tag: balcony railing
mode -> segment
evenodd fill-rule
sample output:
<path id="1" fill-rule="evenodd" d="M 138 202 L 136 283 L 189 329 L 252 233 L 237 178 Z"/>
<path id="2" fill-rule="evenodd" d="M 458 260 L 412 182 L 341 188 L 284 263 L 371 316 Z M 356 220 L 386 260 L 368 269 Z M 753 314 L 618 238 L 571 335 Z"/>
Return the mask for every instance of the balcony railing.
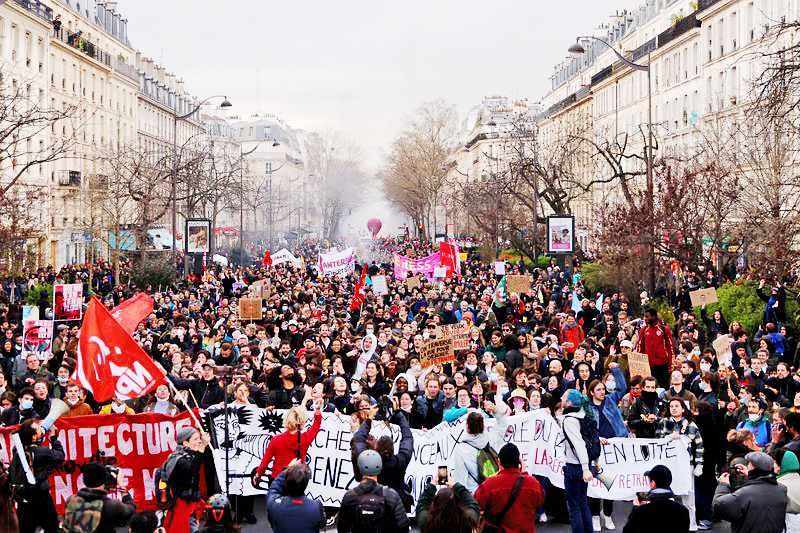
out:
<path id="1" fill-rule="evenodd" d="M 80 31 L 72 33 L 62 27 L 58 29 L 54 29 L 54 36 L 63 42 L 90 57 L 111 67 L 112 63 L 112 58 L 110 54 L 103 50 L 87 39 L 83 37 Z"/>
<path id="2" fill-rule="evenodd" d="M 116 57 L 115 68 L 116 71 L 134 81 L 138 84 L 139 80 L 139 76 L 138 71 L 127 64 L 120 59 Z"/>
<path id="3" fill-rule="evenodd" d="M 49 22 L 51 22 L 53 18 L 53 12 L 51 8 L 37 0 L 15 0 L 16 3 L 33 14 Z"/>

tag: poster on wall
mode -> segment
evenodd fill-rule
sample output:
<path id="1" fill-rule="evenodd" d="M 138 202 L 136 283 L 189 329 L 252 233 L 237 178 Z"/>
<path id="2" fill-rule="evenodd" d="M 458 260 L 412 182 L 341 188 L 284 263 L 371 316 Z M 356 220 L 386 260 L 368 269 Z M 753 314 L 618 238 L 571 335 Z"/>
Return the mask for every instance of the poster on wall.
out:
<path id="1" fill-rule="evenodd" d="M 570 215 L 560 215 L 556 216 L 551 216 L 547 218 L 547 250 L 549 254 L 571 254 L 575 252 L 575 242 L 574 217 Z"/>
<path id="2" fill-rule="evenodd" d="M 22 347 L 23 357 L 33 354 L 37 355 L 41 361 L 47 354 L 51 352 L 54 322 L 50 320 L 31 320 L 23 322 L 23 345 Z"/>
<path id="3" fill-rule="evenodd" d="M 55 284 L 53 293 L 54 303 L 53 312 L 55 321 L 76 320 L 80 320 L 82 315 L 83 301 L 83 286 L 80 282 L 76 284 Z"/>
<path id="4" fill-rule="evenodd" d="M 186 253 L 210 253 L 211 221 L 208 219 L 188 219 L 186 222 Z"/>

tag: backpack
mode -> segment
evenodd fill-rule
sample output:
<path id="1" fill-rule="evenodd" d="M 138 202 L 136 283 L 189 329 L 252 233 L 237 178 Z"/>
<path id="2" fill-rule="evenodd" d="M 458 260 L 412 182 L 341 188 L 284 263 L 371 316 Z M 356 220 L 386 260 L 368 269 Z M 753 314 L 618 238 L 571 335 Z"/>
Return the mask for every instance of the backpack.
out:
<path id="1" fill-rule="evenodd" d="M 179 460 L 188 455 L 183 447 L 177 449 L 170 455 L 162 466 L 156 470 L 154 477 L 155 493 L 155 497 L 156 503 L 160 510 L 164 510 L 172 508 L 177 500 L 177 496 L 174 492 L 170 484 L 169 479 L 175 467 Z"/>
<path id="2" fill-rule="evenodd" d="M 488 478 L 496 474 L 500 469 L 500 464 L 499 457 L 496 451 L 488 443 L 484 448 L 480 449 L 469 444 L 478 451 L 477 456 L 477 463 L 478 475 L 476 479 L 470 472 L 470 476 L 480 485 Z"/>
<path id="3" fill-rule="evenodd" d="M 12 499 L 19 503 L 27 501 L 33 496 L 36 490 L 36 485 L 29 483 L 23 466 L 15 448 L 11 450 L 13 455 L 12 460 L 7 472 Z M 31 449 L 27 447 L 23 449 L 29 466 L 33 469 L 33 455 Z"/>
<path id="4" fill-rule="evenodd" d="M 358 495 L 357 499 L 354 524 L 358 531 L 362 531 L 377 532 L 381 530 L 384 521 L 385 507 L 385 498 L 383 492 L 383 488 L 379 486 L 377 492 L 365 493 Z"/>
<path id="5" fill-rule="evenodd" d="M 579 420 L 581 436 L 584 442 L 590 462 L 595 461 L 599 458 L 601 451 L 599 431 L 596 421 L 592 417 L 584 416 L 583 418 L 573 417 Z M 575 447 L 569 440 L 564 431 L 564 437 L 571 447 L 577 457 L 577 453 Z"/>
<path id="6" fill-rule="evenodd" d="M 62 533 L 93 533 L 100 524 L 103 506 L 103 499 L 98 499 L 88 502 L 78 495 L 71 495 L 67 501 L 65 508 L 64 518 L 62 528 Z"/>

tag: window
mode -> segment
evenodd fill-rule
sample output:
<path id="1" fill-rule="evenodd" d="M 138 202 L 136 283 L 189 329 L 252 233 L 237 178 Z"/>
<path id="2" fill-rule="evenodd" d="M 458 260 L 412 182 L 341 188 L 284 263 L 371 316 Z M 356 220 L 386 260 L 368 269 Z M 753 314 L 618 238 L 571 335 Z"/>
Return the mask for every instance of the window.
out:
<path id="1" fill-rule="evenodd" d="M 699 62 L 700 64 L 699 55 L 699 43 L 695 42 L 693 46 L 693 51 L 692 60 L 694 68 L 694 73 L 695 75 L 699 74 Z"/>
<path id="2" fill-rule="evenodd" d="M 731 50 L 733 51 L 737 50 L 738 44 L 738 30 L 737 13 L 733 12 L 730 19 Z"/>
<path id="3" fill-rule="evenodd" d="M 754 34 L 755 30 L 754 23 L 754 5 L 752 1 L 747 5 L 746 18 L 746 28 L 747 42 L 752 43 L 754 39 Z"/>
<path id="4" fill-rule="evenodd" d="M 725 104 L 723 96 L 724 96 L 724 86 L 725 88 L 724 79 L 724 73 L 720 72 L 718 75 L 718 80 L 717 93 L 719 97 L 720 103 L 720 109 L 724 108 Z"/>
<path id="5" fill-rule="evenodd" d="M 710 114 L 713 110 L 713 105 L 712 82 L 712 77 L 708 76 L 706 86 L 706 92 L 707 110 Z"/>
<path id="6" fill-rule="evenodd" d="M 708 52 L 708 61 L 710 62 L 713 58 L 713 29 L 711 24 L 709 24 L 707 30 Z"/>
<path id="7" fill-rule="evenodd" d="M 18 33 L 18 28 L 16 24 L 12 24 L 11 29 L 11 42 L 12 56 L 12 60 L 16 61 L 17 57 Z"/>
<path id="8" fill-rule="evenodd" d="M 730 101 L 732 105 L 736 105 L 738 100 L 739 84 L 738 74 L 737 67 L 733 66 L 731 69 L 730 92 Z"/>
<path id="9" fill-rule="evenodd" d="M 683 71 L 683 78 L 685 81 L 688 77 L 689 68 L 688 61 L 688 48 L 684 48 L 682 53 L 683 55 L 682 59 Z"/>
<path id="10" fill-rule="evenodd" d="M 724 19 L 720 19 L 718 26 L 719 55 L 724 57 L 725 51 L 725 23 Z"/>
<path id="11" fill-rule="evenodd" d="M 671 64 L 669 58 L 665 58 L 665 87 L 669 87 L 671 82 L 672 74 Z"/>

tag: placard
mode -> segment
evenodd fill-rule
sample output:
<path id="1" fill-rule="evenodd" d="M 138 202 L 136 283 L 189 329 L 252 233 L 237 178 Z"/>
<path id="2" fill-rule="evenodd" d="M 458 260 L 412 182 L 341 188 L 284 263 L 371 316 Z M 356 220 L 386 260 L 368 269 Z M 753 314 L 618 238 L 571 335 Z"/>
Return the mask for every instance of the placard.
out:
<path id="1" fill-rule="evenodd" d="M 644 377 L 651 376 L 649 358 L 646 353 L 629 352 L 627 357 L 628 359 L 628 363 L 629 375 L 632 377 L 638 375 Z"/>
<path id="2" fill-rule="evenodd" d="M 505 261 L 495 261 L 494 266 L 494 271 L 496 275 L 500 275 L 501 276 L 505 275 L 506 271 L 506 266 Z"/>
<path id="3" fill-rule="evenodd" d="M 381 296 L 390 294 L 389 293 L 386 277 L 385 275 L 377 275 L 371 277 L 373 294 Z"/>
<path id="4" fill-rule="evenodd" d="M 415 276 L 411 277 L 405 279 L 406 286 L 407 284 L 408 289 L 412 289 L 420 287 L 422 284 L 421 280 L 417 277 Z"/>
<path id="5" fill-rule="evenodd" d="M 700 289 L 696 290 L 689 293 L 691 301 L 693 307 L 700 307 L 705 304 L 706 305 L 718 302 L 717 292 L 715 288 L 711 287 L 712 288 Z"/>
<path id="6" fill-rule="evenodd" d="M 574 217 L 570 215 L 559 215 L 557 216 L 551 216 L 547 218 L 547 250 L 549 254 L 574 254 L 575 247 Z"/>
<path id="7" fill-rule="evenodd" d="M 454 351 L 463 350 L 468 350 L 470 347 L 469 332 L 470 328 L 467 326 L 462 326 L 458 324 L 453 324 L 451 325 L 442 325 L 437 328 L 437 340 L 447 338 L 451 338 L 453 342 L 453 347 Z"/>
<path id="8" fill-rule="evenodd" d="M 53 329 L 54 322 L 50 320 L 23 321 L 23 348 L 22 346 L 23 357 L 27 357 L 30 354 L 36 354 L 40 359 L 44 359 L 46 354 L 50 353 L 51 349 Z"/>
<path id="9" fill-rule="evenodd" d="M 39 310 L 38 306 L 25 305 L 23 308 L 22 321 L 30 320 L 39 320 Z"/>
<path id="10" fill-rule="evenodd" d="M 509 294 L 513 292 L 520 294 L 526 294 L 530 292 L 530 275 L 506 275 L 506 281 L 507 291 Z"/>
<path id="11" fill-rule="evenodd" d="M 249 293 L 252 298 L 269 299 L 272 293 L 271 280 L 267 279 L 264 279 L 253 282 L 248 288 Z"/>
<path id="12" fill-rule="evenodd" d="M 433 275 L 434 279 L 444 279 L 447 275 L 447 268 L 445 267 L 438 266 L 434 268 Z"/>
<path id="13" fill-rule="evenodd" d="M 210 253 L 211 221 L 208 219 L 186 219 L 186 253 Z"/>
<path id="14" fill-rule="evenodd" d="M 261 298 L 254 298 L 242 298 L 239 302 L 239 316 L 241 320 L 258 321 L 262 319 L 262 302 Z"/>
<path id="15" fill-rule="evenodd" d="M 453 339 L 449 337 L 445 338 L 429 341 L 420 348 L 419 353 L 421 365 L 425 368 L 434 364 L 444 364 L 455 360 Z"/>
<path id="16" fill-rule="evenodd" d="M 53 319 L 57 321 L 76 320 L 80 320 L 82 316 L 83 300 L 83 286 L 80 282 L 76 284 L 54 284 L 54 294 Z"/>

